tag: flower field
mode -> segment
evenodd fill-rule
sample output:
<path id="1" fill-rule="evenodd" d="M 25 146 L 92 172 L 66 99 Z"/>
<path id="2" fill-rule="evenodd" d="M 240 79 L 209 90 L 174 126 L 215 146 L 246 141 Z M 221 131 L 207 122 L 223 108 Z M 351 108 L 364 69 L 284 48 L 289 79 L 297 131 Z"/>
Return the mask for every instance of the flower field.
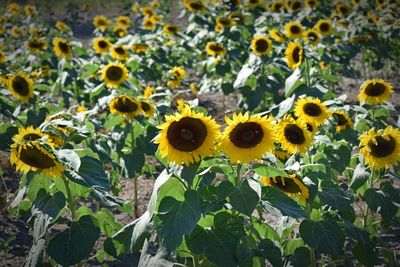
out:
<path id="1" fill-rule="evenodd" d="M 298 266 L 400 266 L 400 92 L 400 2 L 396 0 L 319 1 L 315 0 L 166 0 L 142 1 L 120 0 L 116 1 L 6 1 L 0 8 L 0 265 L 11 266 Z"/>

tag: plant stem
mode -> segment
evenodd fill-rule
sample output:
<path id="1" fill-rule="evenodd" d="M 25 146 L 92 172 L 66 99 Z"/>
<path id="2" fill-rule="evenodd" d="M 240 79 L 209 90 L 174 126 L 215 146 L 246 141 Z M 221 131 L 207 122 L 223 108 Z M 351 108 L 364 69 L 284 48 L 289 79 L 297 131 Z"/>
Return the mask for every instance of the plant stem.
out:
<path id="1" fill-rule="evenodd" d="M 363 229 L 366 230 L 367 228 L 368 221 L 369 209 L 368 204 L 366 204 L 366 208 L 364 213 L 363 224 Z M 368 182 L 368 188 L 372 188 L 373 184 L 374 170 L 373 171 L 372 169 L 371 174 L 367 182 Z"/>
<path id="2" fill-rule="evenodd" d="M 310 249 L 310 266 L 313 267 L 317 266 L 317 264 L 315 256 L 315 250 L 311 248 Z"/>
<path id="3" fill-rule="evenodd" d="M 139 216 L 139 211 L 138 194 L 138 185 L 137 181 L 138 177 L 134 177 L 136 178 L 133 178 L 134 182 L 133 187 L 134 185 L 134 213 L 136 218 L 140 217 Z M 132 123 L 130 124 L 131 130 L 131 149 L 132 153 L 135 146 L 134 130 L 133 125 L 133 119 L 129 121 Z"/>
<path id="4" fill-rule="evenodd" d="M 306 69 L 306 77 L 307 87 L 310 87 L 310 76 L 309 78 L 310 74 L 310 71 L 308 61 L 309 60 L 305 59 Z"/>
<path id="5" fill-rule="evenodd" d="M 238 163 L 237 166 L 236 177 L 235 182 L 237 186 L 240 185 L 241 177 L 240 178 L 242 164 L 240 163 Z"/>
<path id="6" fill-rule="evenodd" d="M 62 179 L 66 188 L 67 194 L 68 206 L 70 210 L 71 214 L 72 221 L 73 219 L 74 221 L 76 217 L 75 208 L 75 200 L 72 195 L 71 192 L 69 184 L 69 180 L 64 176 L 62 176 Z"/>

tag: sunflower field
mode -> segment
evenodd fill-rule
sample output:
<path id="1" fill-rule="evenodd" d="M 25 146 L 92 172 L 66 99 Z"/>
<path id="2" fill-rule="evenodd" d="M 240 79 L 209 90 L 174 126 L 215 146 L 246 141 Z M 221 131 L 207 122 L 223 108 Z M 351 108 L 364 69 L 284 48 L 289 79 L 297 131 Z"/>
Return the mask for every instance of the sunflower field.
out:
<path id="1" fill-rule="evenodd" d="M 251 0 L 45 1 L 1 1 L 0 32 L 0 266 L 242 266 L 400 266 L 400 25 L 400 0 L 270 0 Z"/>

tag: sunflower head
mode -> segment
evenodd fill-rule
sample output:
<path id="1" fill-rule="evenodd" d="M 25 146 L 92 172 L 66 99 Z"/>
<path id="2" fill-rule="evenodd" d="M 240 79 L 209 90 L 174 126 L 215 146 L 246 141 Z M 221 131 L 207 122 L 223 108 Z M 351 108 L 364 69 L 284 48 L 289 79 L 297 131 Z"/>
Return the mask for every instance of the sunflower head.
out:
<path id="1" fill-rule="evenodd" d="M 94 39 L 93 38 L 92 45 L 93 49 L 98 53 L 100 54 L 109 52 L 109 50 L 112 45 L 110 41 L 106 38 L 102 37 L 98 37 Z"/>
<path id="2" fill-rule="evenodd" d="M 12 139 L 15 144 L 22 144 L 38 140 L 44 138 L 42 137 L 48 138 L 48 135 L 45 134 L 41 132 L 42 131 L 38 128 L 34 128 L 33 126 L 29 126 L 25 128 L 20 128 L 18 129 L 18 133 L 14 135 Z M 49 144 L 52 146 L 53 146 L 50 142 Z M 48 141 L 50 140 L 45 140 Z"/>
<path id="3" fill-rule="evenodd" d="M 306 0 L 305 3 L 306 6 L 310 8 L 315 8 L 318 4 L 318 0 Z"/>
<path id="4" fill-rule="evenodd" d="M 127 27 L 119 24 L 118 24 L 114 27 L 113 31 L 118 37 L 122 37 L 127 35 L 128 33 Z"/>
<path id="5" fill-rule="evenodd" d="M 201 113 L 197 113 L 190 109 L 190 107 L 187 107 L 172 116 L 166 116 L 166 122 L 159 126 L 160 132 L 154 141 L 158 146 L 158 150 L 162 158 L 166 158 L 168 162 L 172 162 L 178 164 L 184 163 L 187 165 L 201 160 L 201 157 L 205 157 L 213 155 L 216 151 L 215 144 L 220 137 L 219 125 L 209 116 L 205 116 Z"/>
<path id="6" fill-rule="evenodd" d="M 274 148 L 275 134 L 273 126 L 271 122 L 272 118 L 257 116 L 251 116 L 247 113 L 243 114 L 234 114 L 232 119 L 225 117 L 227 125 L 223 133 L 221 144 L 222 149 L 233 163 L 240 162 L 245 163 L 249 163 L 250 161 L 259 159 L 268 152 L 272 152 Z"/>
<path id="7" fill-rule="evenodd" d="M 147 52 L 149 48 L 149 45 L 145 44 L 133 44 L 132 43 L 131 48 L 136 54 L 143 54 Z"/>
<path id="8" fill-rule="evenodd" d="M 290 22 L 285 24 L 285 27 L 284 25 L 286 36 L 289 38 L 301 38 L 303 35 L 303 29 L 302 25 L 299 22 L 293 21 Z"/>
<path id="9" fill-rule="evenodd" d="M 15 38 L 22 38 L 20 37 L 24 36 L 24 32 L 21 27 L 15 26 L 13 26 L 10 31 L 10 35 Z"/>
<path id="10" fill-rule="evenodd" d="M 381 79 L 371 79 L 373 80 L 368 80 L 364 82 L 361 86 L 358 98 L 361 103 L 366 103 L 372 105 L 378 105 L 387 102 L 393 92 L 393 86 L 389 83 Z"/>
<path id="11" fill-rule="evenodd" d="M 283 161 L 285 161 L 290 158 L 291 154 L 287 152 L 287 151 L 280 148 L 279 149 L 275 149 L 274 153 L 277 158 Z"/>
<path id="12" fill-rule="evenodd" d="M 64 170 L 64 166 L 59 162 L 54 153 L 51 147 L 46 143 L 39 140 L 35 140 L 22 143 L 15 143 L 11 145 L 10 161 L 12 165 L 16 165 L 16 170 L 22 172 L 26 174 L 30 171 L 36 172 L 40 172 L 44 175 L 56 177 L 60 177 Z"/>
<path id="13" fill-rule="evenodd" d="M 288 5 L 289 10 L 292 12 L 298 12 L 303 8 L 303 4 L 302 1 L 296 0 L 294 1 L 290 1 Z"/>
<path id="14" fill-rule="evenodd" d="M 260 179 L 261 183 L 265 186 L 270 186 L 278 189 L 282 191 L 291 197 L 299 197 L 301 200 L 306 201 L 309 196 L 309 192 L 307 187 L 304 184 L 299 177 L 294 174 L 291 174 L 286 177 L 278 176 L 274 177 L 270 177 L 262 176 Z"/>
<path id="15" fill-rule="evenodd" d="M 227 17 L 217 17 L 216 20 L 216 24 L 224 28 L 228 28 L 233 26 L 235 22 L 231 19 Z"/>
<path id="16" fill-rule="evenodd" d="M 97 16 L 95 16 L 93 20 L 93 24 L 94 26 L 102 31 L 105 31 L 108 27 L 110 23 L 109 19 L 105 16 L 101 15 Z"/>
<path id="17" fill-rule="evenodd" d="M 123 27 L 128 27 L 130 26 L 132 22 L 130 18 L 126 16 L 118 16 L 116 20 L 117 24 Z"/>
<path id="18" fill-rule="evenodd" d="M 143 25 L 144 29 L 151 31 L 155 29 L 156 25 L 156 21 L 154 17 L 148 17 L 143 20 Z"/>
<path id="19" fill-rule="evenodd" d="M 284 8 L 284 4 L 280 2 L 276 2 L 272 4 L 271 7 L 272 11 L 277 13 L 281 12 Z"/>
<path id="20" fill-rule="evenodd" d="M 305 97 L 306 98 L 301 98 L 296 101 L 294 111 L 295 111 L 295 115 L 302 120 L 313 123 L 314 124 L 318 126 L 322 124 L 329 118 L 330 114 L 330 113 L 327 107 L 317 98 Z"/>
<path id="21" fill-rule="evenodd" d="M 64 32 L 68 31 L 70 29 L 68 25 L 61 21 L 57 21 L 55 25 L 55 26 L 59 31 Z"/>
<path id="22" fill-rule="evenodd" d="M 72 55 L 72 46 L 70 42 L 64 39 L 59 37 L 55 37 L 53 40 L 54 51 L 56 55 L 56 56 L 64 58 L 70 58 Z"/>
<path id="23" fill-rule="evenodd" d="M 121 95 L 123 96 L 118 96 L 111 101 L 109 105 L 110 111 L 115 114 L 120 114 L 130 119 L 131 119 L 141 114 L 142 110 L 141 111 L 141 106 L 139 102 L 129 96 Z"/>
<path id="24" fill-rule="evenodd" d="M 34 53 L 35 52 L 39 52 L 47 49 L 47 43 L 40 39 L 32 39 L 28 41 L 26 45 L 29 50 L 30 51 Z"/>
<path id="25" fill-rule="evenodd" d="M 242 14 L 237 12 L 233 12 L 229 14 L 229 18 L 233 20 L 236 23 L 241 23 L 245 20 L 245 16 Z"/>
<path id="26" fill-rule="evenodd" d="M 315 29 L 318 33 L 319 34 L 323 36 L 329 36 L 332 34 L 333 30 L 332 22 L 330 20 L 326 19 L 320 19 L 316 24 L 314 27 Z"/>
<path id="27" fill-rule="evenodd" d="M 307 127 L 304 122 L 300 121 L 296 121 L 291 117 L 287 115 L 278 123 L 277 130 L 277 137 L 283 149 L 291 153 L 298 153 L 302 154 L 310 147 L 312 142 L 311 133 L 307 129 Z"/>
<path id="28" fill-rule="evenodd" d="M 113 45 L 110 49 L 111 56 L 115 59 L 123 61 L 128 59 L 130 55 L 129 56 L 129 52 L 125 45 Z"/>
<path id="29" fill-rule="evenodd" d="M 200 12 L 205 10 L 205 7 L 202 0 L 188 0 L 184 2 L 184 4 L 185 8 L 189 10 L 189 12 Z"/>
<path id="30" fill-rule="evenodd" d="M 148 100 L 143 99 L 139 101 L 140 107 L 146 117 L 150 117 L 153 116 L 154 112 L 154 104 L 152 103 Z"/>
<path id="31" fill-rule="evenodd" d="M 353 127 L 353 123 L 351 119 L 348 114 L 343 111 L 334 111 L 332 114 L 335 119 L 337 122 L 336 131 L 339 132 L 340 132 L 348 127 L 352 128 Z"/>
<path id="32" fill-rule="evenodd" d="M 397 127 L 395 130 L 392 126 L 389 126 L 384 129 L 381 129 L 377 131 L 373 128 L 368 131 L 369 132 L 363 134 L 360 138 L 360 154 L 363 155 L 365 161 L 371 168 L 375 170 L 384 169 L 388 169 L 392 165 L 397 166 L 400 159 L 400 131 Z"/>
<path id="33" fill-rule="evenodd" d="M 254 54 L 258 56 L 261 56 L 269 54 L 272 49 L 272 41 L 267 37 L 263 35 L 261 35 L 252 39 L 251 46 L 251 48 Z"/>
<path id="34" fill-rule="evenodd" d="M 101 77 L 105 82 L 107 87 L 117 88 L 124 82 L 127 80 L 128 76 L 128 71 L 126 67 L 121 63 L 109 63 L 108 65 L 103 68 L 101 73 Z"/>
<path id="35" fill-rule="evenodd" d="M 176 79 L 181 80 L 185 77 L 186 73 L 184 69 L 180 67 L 175 66 L 174 68 L 173 66 L 172 72 L 172 76 Z"/>
<path id="36" fill-rule="evenodd" d="M 303 60 L 303 50 L 300 44 L 301 43 L 294 42 L 290 42 L 287 47 L 285 52 L 286 58 L 287 63 L 289 67 L 293 70 L 300 66 Z"/>
<path id="37" fill-rule="evenodd" d="M 310 29 L 304 32 L 304 36 L 303 38 L 305 42 L 307 42 L 313 46 L 317 45 L 319 43 L 320 39 L 317 31 L 313 29 Z"/>
<path id="38" fill-rule="evenodd" d="M 7 79 L 8 83 L 8 88 L 13 96 L 15 98 L 23 102 L 28 102 L 29 100 L 30 99 L 34 97 L 33 91 L 34 87 L 34 83 L 32 79 L 25 73 L 21 71 L 16 75 L 13 75 L 9 78 Z"/>
<path id="39" fill-rule="evenodd" d="M 36 6 L 30 5 L 25 5 L 24 7 L 24 11 L 27 17 L 28 16 L 32 16 L 36 15 L 37 11 L 35 7 Z"/>
<path id="40" fill-rule="evenodd" d="M 262 5 L 263 1 L 261 0 L 247 0 L 246 3 L 247 6 L 251 8 L 255 8 L 261 5 Z"/>
<path id="41" fill-rule="evenodd" d="M 174 24 L 167 24 L 163 26 L 163 31 L 167 34 L 172 36 L 176 35 L 179 31 L 179 28 Z"/>
<path id="42" fill-rule="evenodd" d="M 279 30 L 275 29 L 271 29 L 270 31 L 269 29 L 269 34 L 273 40 L 277 41 L 275 42 L 283 43 L 285 42 L 285 38 L 284 36 Z"/>
<path id="43" fill-rule="evenodd" d="M 214 57 L 223 56 L 227 53 L 226 48 L 222 45 L 215 42 L 208 42 L 206 46 L 206 50 L 207 54 Z"/>

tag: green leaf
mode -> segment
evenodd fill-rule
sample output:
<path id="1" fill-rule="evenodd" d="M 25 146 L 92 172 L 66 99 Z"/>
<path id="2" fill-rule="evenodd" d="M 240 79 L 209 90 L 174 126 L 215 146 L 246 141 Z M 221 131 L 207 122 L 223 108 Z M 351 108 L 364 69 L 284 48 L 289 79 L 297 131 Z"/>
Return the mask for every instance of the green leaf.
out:
<path id="1" fill-rule="evenodd" d="M 185 192 L 185 197 L 184 201 L 178 201 L 174 198 L 170 197 L 165 197 L 160 203 L 156 217 L 156 226 L 158 235 L 162 243 L 167 248 L 167 252 L 171 252 L 179 246 L 182 242 L 184 234 L 189 234 L 192 232 L 200 218 L 201 213 L 198 194 L 195 190 L 190 190 Z"/>
<path id="2" fill-rule="evenodd" d="M 128 177 L 133 178 L 139 175 L 141 172 L 145 162 L 145 158 L 144 154 L 140 149 L 136 148 L 135 148 L 128 154 L 123 155 L 124 162 L 123 166 L 127 173 L 126 173 Z"/>
<path id="3" fill-rule="evenodd" d="M 256 207 L 259 201 L 259 197 L 257 193 L 246 183 L 241 184 L 243 185 L 238 186 L 234 186 L 229 190 L 228 195 L 229 201 L 233 208 L 234 209 L 247 215 L 250 216 Z"/>
<path id="4" fill-rule="evenodd" d="M 333 208 L 340 211 L 343 211 L 351 209 L 352 202 L 351 199 L 344 195 L 344 192 L 336 188 L 330 187 L 328 188 L 324 188 L 323 191 L 318 191 L 317 194 L 320 199 L 323 203 L 328 205 Z"/>
<path id="5" fill-rule="evenodd" d="M 83 73 L 81 74 L 81 78 L 84 79 L 88 77 L 97 72 L 100 68 L 97 64 L 90 64 L 83 66 Z"/>
<path id="6" fill-rule="evenodd" d="M 306 215 L 304 211 L 296 202 L 281 191 L 279 189 L 271 187 L 263 187 L 262 190 L 262 200 L 268 203 L 272 206 L 280 210 L 283 215 L 288 216 L 295 218 L 302 218 L 306 217 Z"/>
<path id="7" fill-rule="evenodd" d="M 299 231 L 300 235 L 304 242 L 321 253 L 326 253 L 333 256 L 337 256 L 341 254 L 345 239 L 345 235 L 336 223 L 332 221 L 321 221 L 315 222 L 308 220 L 304 220 L 300 225 Z"/>
<path id="8" fill-rule="evenodd" d="M 288 177 L 287 173 L 283 170 L 279 169 L 269 165 L 254 164 L 253 167 L 254 171 L 259 175 L 262 176 L 273 177 L 280 176 L 284 177 Z"/>
<path id="9" fill-rule="evenodd" d="M 294 252 L 294 253 L 291 259 L 291 263 L 296 267 L 310 266 L 310 252 L 308 248 L 304 247 L 298 247 Z"/>
<path id="10" fill-rule="evenodd" d="M 98 226 L 98 223 L 95 217 L 88 215 L 83 216 L 77 221 L 72 222 L 66 230 L 55 235 L 50 241 L 47 250 L 49 256 L 53 258 L 57 263 L 65 266 L 69 266 L 80 262 L 90 254 L 96 241 L 100 235 L 100 230 Z"/>
<path id="11" fill-rule="evenodd" d="M 160 267 L 172 267 L 176 265 L 174 263 L 167 260 L 167 253 L 164 249 L 160 249 L 157 253 L 157 254 L 153 256 L 153 253 L 150 252 L 148 248 L 148 241 L 146 240 L 143 246 L 139 261 L 138 266 L 145 267 L 151 267 L 155 266 Z"/>
<path id="12" fill-rule="evenodd" d="M 96 211 L 95 216 L 99 224 L 99 226 L 101 230 L 101 232 L 105 233 L 108 237 L 110 237 L 116 233 L 122 226 L 122 224 L 116 221 L 115 218 L 114 214 L 109 211 L 109 210 L 105 208 L 101 208 L 97 213 Z"/>
<path id="13" fill-rule="evenodd" d="M 242 68 L 238 74 L 233 86 L 234 88 L 238 88 L 243 86 L 246 82 L 249 77 L 254 71 L 254 69 L 248 66 L 250 65 L 246 64 L 245 63 Z"/>
<path id="14" fill-rule="evenodd" d="M 190 184 L 188 185 L 192 185 L 194 179 L 196 175 L 200 164 L 198 163 L 193 163 L 188 166 L 184 165 L 182 168 L 181 174 L 181 178 L 182 178 Z"/>
<path id="15" fill-rule="evenodd" d="M 364 198 L 370 209 L 375 212 L 379 212 L 381 214 L 383 221 L 386 225 L 390 225 L 390 220 L 396 215 L 398 208 L 394 205 L 392 201 L 383 191 L 370 188 L 366 190 L 364 194 Z"/>
<path id="16" fill-rule="evenodd" d="M 281 250 L 270 240 L 268 239 L 262 239 L 258 245 L 258 249 L 261 253 L 263 257 L 267 259 L 274 267 L 279 266 L 283 266 Z"/>
<path id="17" fill-rule="evenodd" d="M 298 87 L 304 83 L 300 80 L 301 76 L 301 70 L 300 68 L 296 68 L 290 76 L 286 79 L 285 84 L 285 96 L 287 97 L 291 96 Z"/>
<path id="18" fill-rule="evenodd" d="M 353 173 L 352 179 L 350 185 L 351 188 L 355 191 L 364 185 L 369 178 L 370 177 L 370 173 L 365 171 L 365 165 L 361 163 L 359 163 L 356 167 Z"/>

